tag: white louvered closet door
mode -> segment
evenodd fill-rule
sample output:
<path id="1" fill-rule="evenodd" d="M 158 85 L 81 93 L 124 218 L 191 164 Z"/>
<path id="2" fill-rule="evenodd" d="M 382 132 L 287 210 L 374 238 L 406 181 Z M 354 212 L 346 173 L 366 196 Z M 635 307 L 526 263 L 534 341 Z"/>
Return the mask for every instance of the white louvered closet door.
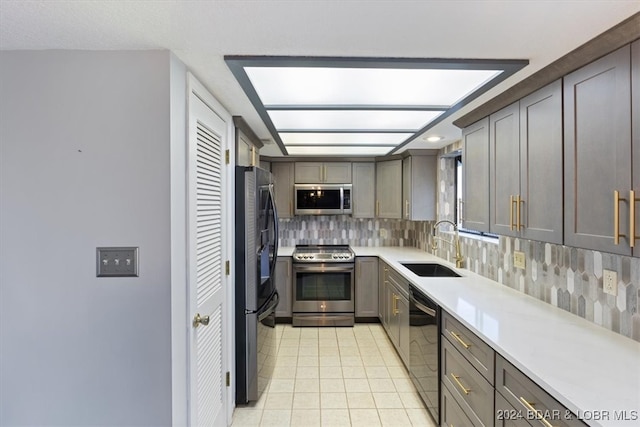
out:
<path id="1" fill-rule="evenodd" d="M 229 325 L 225 325 L 226 299 L 224 282 L 223 251 L 224 232 L 223 227 L 222 191 L 224 187 L 224 145 L 227 129 L 226 123 L 198 97 L 192 94 L 190 98 L 189 111 L 188 173 L 189 239 L 189 311 L 192 321 L 189 347 L 190 355 L 189 377 L 190 382 L 189 413 L 191 426 L 226 426 L 226 405 L 225 374 L 227 365 L 224 355 L 224 344 L 229 342 L 225 335 L 230 330 Z"/>

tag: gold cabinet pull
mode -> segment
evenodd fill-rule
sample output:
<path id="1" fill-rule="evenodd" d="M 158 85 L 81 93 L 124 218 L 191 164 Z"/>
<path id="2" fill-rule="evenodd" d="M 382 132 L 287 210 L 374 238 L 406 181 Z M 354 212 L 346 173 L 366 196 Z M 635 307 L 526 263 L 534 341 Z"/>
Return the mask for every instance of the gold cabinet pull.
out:
<path id="1" fill-rule="evenodd" d="M 630 214 L 629 231 L 629 235 L 630 247 L 634 249 L 635 243 L 635 239 L 640 238 L 640 236 L 635 235 L 635 203 L 639 201 L 635 196 L 635 191 L 630 189 L 629 196 L 629 210 Z"/>
<path id="2" fill-rule="evenodd" d="M 473 390 L 471 389 L 463 387 L 465 386 L 461 383 L 460 379 L 460 376 L 458 376 L 453 373 L 450 374 L 454 381 L 464 394 L 467 395 Z"/>
<path id="3" fill-rule="evenodd" d="M 379 210 L 380 202 L 378 201 L 376 201 L 376 216 L 379 216 Z"/>
<path id="4" fill-rule="evenodd" d="M 620 233 L 619 214 L 619 207 L 620 201 L 625 201 L 628 199 L 620 197 L 619 191 L 615 190 L 614 193 L 614 244 L 619 246 L 620 237 L 626 237 L 626 235 Z"/>
<path id="5" fill-rule="evenodd" d="M 520 195 L 517 195 L 516 198 L 517 215 L 516 224 L 516 230 L 521 231 L 524 226 L 521 220 L 522 218 L 521 209 L 524 202 L 524 200 L 522 200 Z"/>
<path id="6" fill-rule="evenodd" d="M 395 294 L 393 294 L 393 314 L 394 316 L 399 314 L 399 311 L 397 307 L 397 302 L 399 299 L 399 297 Z"/>
<path id="7" fill-rule="evenodd" d="M 531 411 L 536 414 L 536 419 L 541 422 L 540 423 L 546 427 L 555 427 L 547 421 L 543 416 L 543 413 L 534 408 L 535 403 L 531 403 L 527 401 L 524 397 L 520 397 L 519 399 L 528 410 Z"/>
<path id="8" fill-rule="evenodd" d="M 515 202 L 514 197 L 513 195 L 510 195 L 510 203 L 509 214 L 510 230 L 512 230 L 513 231 L 515 227 L 514 226 L 514 200 Z"/>
<path id="9" fill-rule="evenodd" d="M 460 336 L 460 335 L 452 331 L 449 331 L 450 335 L 466 349 L 468 350 L 471 346 L 471 344 L 467 344 Z"/>
<path id="10" fill-rule="evenodd" d="M 409 218 L 409 202 L 407 199 L 405 202 L 405 217 L 408 218 Z"/>

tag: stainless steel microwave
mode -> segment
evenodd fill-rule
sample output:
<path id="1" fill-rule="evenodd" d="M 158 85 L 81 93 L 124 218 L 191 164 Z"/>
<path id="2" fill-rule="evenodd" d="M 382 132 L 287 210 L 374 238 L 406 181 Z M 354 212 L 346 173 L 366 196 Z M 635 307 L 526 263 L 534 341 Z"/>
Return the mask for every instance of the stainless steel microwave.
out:
<path id="1" fill-rule="evenodd" d="M 295 184 L 294 189 L 295 215 L 321 215 L 352 214 L 351 196 L 352 192 L 352 184 Z"/>

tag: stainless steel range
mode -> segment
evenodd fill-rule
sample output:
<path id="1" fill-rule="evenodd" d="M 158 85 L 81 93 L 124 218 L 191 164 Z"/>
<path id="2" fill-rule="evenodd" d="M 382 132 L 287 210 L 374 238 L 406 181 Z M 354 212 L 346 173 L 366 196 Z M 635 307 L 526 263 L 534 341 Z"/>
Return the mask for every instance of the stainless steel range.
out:
<path id="1" fill-rule="evenodd" d="M 354 279 L 355 255 L 348 245 L 318 245 L 314 246 L 298 245 L 293 254 L 293 293 L 292 322 L 293 326 L 353 326 L 355 318 L 354 311 Z"/>

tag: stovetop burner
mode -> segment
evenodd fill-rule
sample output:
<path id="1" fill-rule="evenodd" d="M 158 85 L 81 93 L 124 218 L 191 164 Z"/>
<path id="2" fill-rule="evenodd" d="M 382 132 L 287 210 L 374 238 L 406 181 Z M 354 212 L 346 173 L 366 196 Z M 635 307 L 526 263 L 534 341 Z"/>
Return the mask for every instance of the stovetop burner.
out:
<path id="1" fill-rule="evenodd" d="M 354 262 L 355 254 L 348 245 L 297 245 L 293 255 L 293 260 L 296 262 Z"/>

